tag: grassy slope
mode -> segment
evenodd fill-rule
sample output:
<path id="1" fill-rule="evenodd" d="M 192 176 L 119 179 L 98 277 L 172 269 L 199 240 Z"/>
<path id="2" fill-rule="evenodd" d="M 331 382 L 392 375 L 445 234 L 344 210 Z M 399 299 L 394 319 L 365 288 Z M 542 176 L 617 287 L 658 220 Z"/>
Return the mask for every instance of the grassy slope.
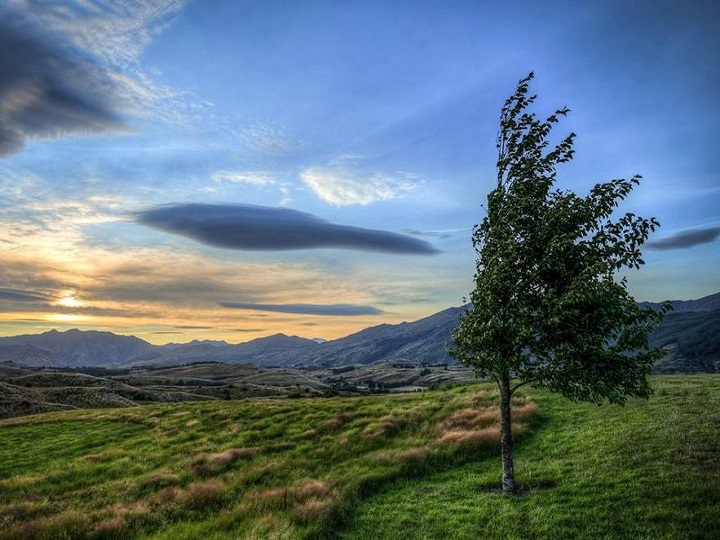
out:
<path id="1" fill-rule="evenodd" d="M 346 522 L 357 501 L 393 481 L 488 455 L 496 450 L 496 409 L 492 409 L 497 392 L 476 386 L 421 394 L 351 398 L 237 401 L 160 405 L 120 410 L 73 411 L 0 421 L 0 538 L 220 538 L 320 538 L 331 535 L 340 522 Z M 467 407 L 487 407 L 473 446 L 439 443 L 438 424 Z M 532 416 L 533 406 L 527 406 L 525 417 Z M 456 422 L 445 431 L 462 426 Z"/>
<path id="2" fill-rule="evenodd" d="M 525 417 L 537 433 L 525 437 L 518 450 L 518 477 L 534 489 L 528 496 L 513 500 L 493 493 L 500 472 L 493 435 L 493 410 L 487 410 L 486 418 L 468 416 L 467 408 L 490 407 L 497 394 L 487 385 L 420 394 L 337 399 L 184 403 L 120 410 L 76 411 L 0 421 L 0 538 L 142 538 L 146 539 L 315 538 L 343 536 L 347 538 L 711 538 L 720 510 L 718 463 L 720 376 L 656 377 L 657 394 L 648 402 L 634 402 L 623 409 L 572 404 L 545 393 L 532 393 L 546 420 L 533 423 L 530 406 Z M 459 440 L 472 433 L 468 444 L 443 444 L 438 439 Z"/>
<path id="3" fill-rule="evenodd" d="M 648 401 L 632 401 L 625 408 L 571 403 L 548 393 L 533 393 L 533 397 L 549 417 L 537 434 L 519 448 L 516 457 L 516 471 L 519 481 L 531 485 L 531 493 L 515 500 L 499 496 L 488 489 L 498 485 L 499 459 L 489 459 L 419 480 L 403 481 L 363 504 L 344 535 L 345 539 L 415 538 L 581 539 L 649 539 L 718 538 L 720 523 L 720 376 L 654 377 L 655 395 Z"/>

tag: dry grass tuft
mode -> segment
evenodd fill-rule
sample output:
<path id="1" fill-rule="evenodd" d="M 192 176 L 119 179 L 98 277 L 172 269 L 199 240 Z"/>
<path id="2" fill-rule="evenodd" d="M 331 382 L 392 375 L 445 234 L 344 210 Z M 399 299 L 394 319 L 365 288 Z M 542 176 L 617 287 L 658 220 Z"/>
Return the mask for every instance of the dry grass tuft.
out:
<path id="1" fill-rule="evenodd" d="M 184 491 L 180 488 L 176 486 L 168 487 L 149 497 L 145 500 L 152 505 L 163 505 L 174 502 L 182 498 Z"/>
<path id="2" fill-rule="evenodd" d="M 457 429 L 445 432 L 438 438 L 438 443 L 443 444 L 455 444 L 460 445 L 471 444 L 481 446 L 494 446 L 500 443 L 500 426 L 491 426 L 480 430 Z"/>
<path id="3" fill-rule="evenodd" d="M 293 526 L 285 519 L 279 516 L 269 514 L 258 519 L 253 527 L 247 534 L 245 538 L 248 540 L 294 540 L 297 536 L 297 532 Z"/>
<path id="4" fill-rule="evenodd" d="M 188 427 L 192 427 L 196 426 L 200 424 L 200 421 L 196 419 L 195 420 L 191 420 L 186 423 L 185 426 Z"/>
<path id="5" fill-rule="evenodd" d="M 254 456 L 260 451 L 260 447 L 248 447 L 244 448 L 235 448 L 212 454 L 201 453 L 196 456 L 191 464 L 192 473 L 198 476 L 206 476 L 217 472 L 226 466 L 241 458 L 248 458 Z"/>
<path id="6" fill-rule="evenodd" d="M 309 478 L 302 480 L 298 486 L 294 488 L 294 495 L 298 498 L 303 499 L 311 497 L 325 497 L 332 494 L 333 490 L 324 482 Z"/>
<path id="7" fill-rule="evenodd" d="M 404 423 L 402 419 L 397 417 L 385 417 L 376 424 L 374 425 L 368 425 L 363 431 L 363 435 L 367 437 L 376 437 L 392 435 L 393 434 L 400 430 Z"/>
<path id="8" fill-rule="evenodd" d="M 296 515 L 299 521 L 303 523 L 308 523 L 320 520 L 326 517 L 330 512 L 333 502 L 331 499 L 311 499 L 299 505 L 296 509 Z"/>
<path id="9" fill-rule="evenodd" d="M 142 478 L 139 480 L 137 485 L 142 488 L 149 487 L 160 487 L 167 486 L 179 483 L 180 479 L 178 475 L 170 473 L 160 472 L 158 471 L 147 477 Z"/>
<path id="10" fill-rule="evenodd" d="M 112 460 L 115 457 L 125 454 L 125 452 L 121 450 L 117 449 L 109 450 L 94 454 L 90 454 L 83 456 L 83 459 L 94 462 L 103 462 Z"/>
<path id="11" fill-rule="evenodd" d="M 413 447 L 405 450 L 397 454 L 396 459 L 399 461 L 412 461 L 426 459 L 430 452 L 428 448 L 424 447 Z"/>
<path id="12" fill-rule="evenodd" d="M 537 415 L 539 411 L 539 406 L 535 403 L 526 403 L 526 404 L 518 406 L 512 408 L 511 413 L 513 420 L 521 421 L 525 421 Z"/>
<path id="13" fill-rule="evenodd" d="M 41 517 L 25 522 L 14 530 L 15 534 L 11 531 L 7 538 L 27 539 L 32 538 L 52 539 L 59 538 L 75 538 L 83 536 L 89 525 L 89 518 L 77 511 L 69 510 L 60 513 L 45 517 Z"/>
<path id="14" fill-rule="evenodd" d="M 246 447 L 244 448 L 236 448 L 230 449 L 217 453 L 208 455 L 206 460 L 210 463 L 224 465 L 232 462 L 240 458 L 254 457 L 261 449 L 258 447 Z"/>
<path id="15" fill-rule="evenodd" d="M 112 507 L 114 513 L 116 517 L 135 517 L 145 515 L 149 513 L 151 504 L 150 499 L 142 500 L 130 503 L 125 503 L 117 504 Z"/>
<path id="16" fill-rule="evenodd" d="M 355 414 L 351 412 L 344 412 L 346 413 L 341 413 L 334 416 L 325 422 L 325 426 L 329 428 L 337 428 L 342 426 L 350 422 L 355 418 Z"/>
<path id="17" fill-rule="evenodd" d="M 95 526 L 95 536 L 101 538 L 122 538 L 128 527 L 128 523 L 123 516 L 115 516 L 98 522 Z"/>
<path id="18" fill-rule="evenodd" d="M 442 433 L 459 430 L 474 430 L 478 428 L 485 427 L 500 421 L 500 413 L 499 408 L 495 407 L 487 408 L 474 409 L 468 408 L 458 410 L 453 413 L 453 415 L 441 422 L 438 426 L 439 431 Z"/>
<path id="19" fill-rule="evenodd" d="M 186 490 L 183 494 L 183 502 L 189 507 L 195 509 L 199 509 L 218 504 L 222 499 L 225 493 L 226 489 L 225 485 L 218 480 L 208 480 L 210 481 L 193 483 L 187 486 Z"/>
<path id="20" fill-rule="evenodd" d="M 28 486 L 36 483 L 44 479 L 40 476 L 18 476 L 0 480 L 0 487 L 5 488 L 12 488 Z"/>
<path id="21" fill-rule="evenodd" d="M 29 502 L 20 502 L 0 507 L 0 522 L 5 518 L 9 518 L 13 520 L 20 520 L 24 521 L 33 516 L 38 514 L 41 508 L 34 504 Z"/>
<path id="22" fill-rule="evenodd" d="M 285 509 L 291 507 L 297 508 L 302 505 L 311 500 L 334 500 L 337 496 L 337 492 L 326 483 L 321 481 L 310 478 L 306 478 L 295 485 L 291 487 L 279 487 L 247 493 L 244 498 L 243 503 L 243 507 L 259 509 L 258 508 L 266 509 L 281 508 Z"/>

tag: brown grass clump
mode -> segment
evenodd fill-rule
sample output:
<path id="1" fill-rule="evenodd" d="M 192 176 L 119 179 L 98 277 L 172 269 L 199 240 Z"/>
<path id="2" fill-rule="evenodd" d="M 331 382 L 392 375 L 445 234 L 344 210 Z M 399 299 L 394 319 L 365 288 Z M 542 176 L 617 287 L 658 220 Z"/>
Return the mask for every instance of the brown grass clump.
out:
<path id="1" fill-rule="evenodd" d="M 5 518 L 9 518 L 15 520 L 20 520 L 24 521 L 42 512 L 42 507 L 29 502 L 20 502 L 0 507 L 0 521 Z"/>
<path id="2" fill-rule="evenodd" d="M 511 414 L 513 420 L 521 421 L 525 421 L 537 415 L 539 410 L 539 406 L 535 403 L 528 403 L 518 406 L 512 407 Z"/>
<path id="3" fill-rule="evenodd" d="M 500 426 L 491 426 L 480 430 L 457 429 L 445 432 L 438 438 L 438 443 L 443 444 L 455 444 L 460 445 L 471 444 L 481 446 L 493 446 L 499 444 L 500 438 Z"/>
<path id="4" fill-rule="evenodd" d="M 94 454 L 90 454 L 83 456 L 83 459 L 94 462 L 101 462 L 108 461 L 116 457 L 125 453 L 124 451 L 117 449 L 108 450 Z"/>
<path id="5" fill-rule="evenodd" d="M 186 490 L 183 494 L 183 502 L 189 507 L 195 509 L 199 509 L 218 504 L 222 499 L 225 493 L 226 489 L 225 485 L 218 480 L 208 480 L 210 481 L 193 483 L 187 486 Z"/>
<path id="6" fill-rule="evenodd" d="M 250 508 L 258 508 L 267 509 L 292 507 L 297 509 L 304 505 L 307 501 L 315 501 L 334 500 L 338 493 L 326 483 L 315 479 L 306 478 L 294 486 L 290 487 L 279 487 L 247 493 L 244 498 L 243 506 Z"/>
<path id="7" fill-rule="evenodd" d="M 42 480 L 44 477 L 36 476 L 18 476 L 0 480 L 0 487 L 5 487 L 12 488 L 26 486 L 34 484 Z"/>
<path id="8" fill-rule="evenodd" d="M 182 489 L 176 486 L 172 486 L 164 489 L 146 499 L 149 505 L 164 505 L 176 501 L 182 497 L 184 493 Z"/>
<path id="9" fill-rule="evenodd" d="M 115 516 L 124 517 L 138 517 L 149 513 L 151 504 L 148 498 L 147 499 L 129 503 L 125 503 L 117 504 L 112 507 Z"/>
<path id="10" fill-rule="evenodd" d="M 424 447 L 413 447 L 405 450 L 397 454 L 396 459 L 399 461 L 413 461 L 425 459 L 430 453 L 428 448 Z"/>
<path id="11" fill-rule="evenodd" d="M 294 527 L 285 519 L 279 516 L 270 514 L 257 519 L 253 527 L 246 536 L 247 540 L 292 540 L 297 538 L 297 533 Z"/>
<path id="12" fill-rule="evenodd" d="M 309 478 L 305 478 L 298 486 L 294 488 L 294 495 L 298 498 L 304 499 L 311 497 L 325 497 L 331 494 L 333 490 L 324 482 Z"/>
<path id="13" fill-rule="evenodd" d="M 325 426 L 329 428 L 337 428 L 342 426 L 348 423 L 354 419 L 355 414 L 351 412 L 347 412 L 343 413 L 337 414 L 325 422 Z"/>
<path id="14" fill-rule="evenodd" d="M 371 437 L 388 436 L 398 431 L 402 427 L 403 423 L 402 419 L 395 417 L 385 417 L 376 424 L 367 426 L 363 431 L 363 435 L 367 437 Z"/>
<path id="15" fill-rule="evenodd" d="M 84 536 L 89 526 L 89 519 L 78 511 L 70 510 L 60 513 L 27 521 L 11 532 L 6 538 L 28 539 L 29 538 L 45 538 L 49 539 L 60 538 L 74 538 Z"/>
<path id="16" fill-rule="evenodd" d="M 141 478 L 138 482 L 138 486 L 142 488 L 149 487 L 161 487 L 179 483 L 180 479 L 178 475 L 170 473 L 160 472 L 158 471 L 145 478 Z"/>
<path id="17" fill-rule="evenodd" d="M 500 421 L 500 412 L 498 407 L 491 408 L 484 408 L 476 409 L 466 408 L 455 411 L 452 416 L 441 422 L 438 426 L 439 431 L 443 433 L 458 430 L 473 430 L 481 427 L 485 427 Z"/>
<path id="18" fill-rule="evenodd" d="M 195 420 L 191 420 L 186 423 L 185 426 L 188 427 L 193 427 L 200 424 L 200 421 L 196 419 Z"/>
<path id="19" fill-rule="evenodd" d="M 194 463 L 191 465 L 191 469 L 192 473 L 196 476 L 207 476 L 212 474 L 216 470 L 206 462 L 202 461 L 203 462 Z"/>
<path id="20" fill-rule="evenodd" d="M 115 516 L 98 522 L 95 526 L 95 535 L 100 538 L 121 538 L 128 528 L 128 524 L 123 516 Z"/>
<path id="21" fill-rule="evenodd" d="M 260 447 L 247 447 L 245 448 L 238 448 L 230 449 L 220 452 L 211 454 L 201 453 L 196 456 L 191 465 L 191 469 L 194 474 L 198 476 L 205 476 L 217 472 L 224 467 L 241 458 L 248 458 L 254 456 L 260 451 Z"/>
<path id="22" fill-rule="evenodd" d="M 230 463 L 237 459 L 242 458 L 251 457 L 255 455 L 260 451 L 260 447 L 246 447 L 244 448 L 236 448 L 230 449 L 217 453 L 208 455 L 206 460 L 210 463 L 222 465 Z"/>
<path id="23" fill-rule="evenodd" d="M 296 515 L 299 521 L 303 523 L 308 523 L 320 520 L 327 516 L 332 506 L 333 501 L 329 499 L 311 499 L 299 505 L 296 509 Z"/>

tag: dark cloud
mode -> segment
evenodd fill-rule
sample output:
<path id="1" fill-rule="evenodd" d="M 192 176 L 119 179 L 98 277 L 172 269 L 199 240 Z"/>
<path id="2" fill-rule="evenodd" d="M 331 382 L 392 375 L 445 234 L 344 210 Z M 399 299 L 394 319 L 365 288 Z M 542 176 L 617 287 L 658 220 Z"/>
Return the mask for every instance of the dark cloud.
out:
<path id="1" fill-rule="evenodd" d="M 680 232 L 666 238 L 649 242 L 647 243 L 647 247 L 658 250 L 665 250 L 689 248 L 698 245 L 712 242 L 720 236 L 720 227 L 710 227 L 712 228 L 698 229 Z"/>
<path id="2" fill-rule="evenodd" d="M 172 233 L 187 237 L 207 245 L 224 248 L 243 250 L 293 250 L 319 248 L 331 248 L 376 251 L 400 254 L 431 254 L 439 252 L 431 244 L 415 238 L 391 232 L 334 224 L 303 212 L 285 208 L 275 208 L 247 205 L 221 205 L 189 204 L 158 207 L 137 213 L 135 218 L 139 223 Z"/>
<path id="3" fill-rule="evenodd" d="M 36 28 L 18 11 L 8 8 L 0 8 L 0 155 L 6 155 L 21 150 L 27 139 L 55 137 L 68 134 L 94 133 L 123 128 L 123 124 L 113 110 L 112 98 L 115 86 L 108 74 L 83 53 L 70 47 L 57 36 L 51 36 L 45 28 Z"/>
<path id="4" fill-rule="evenodd" d="M 0 288 L 0 300 L 5 300 L 15 302 L 42 303 L 47 302 L 53 299 L 53 297 L 42 293 L 8 288 Z"/>
<path id="5" fill-rule="evenodd" d="M 327 305 L 303 304 L 255 304 L 243 303 L 221 302 L 220 305 L 224 307 L 238 309 L 268 311 L 283 313 L 314 315 L 343 316 L 350 316 L 373 315 L 382 314 L 382 311 L 372 306 L 367 306 L 343 304 Z"/>
<path id="6" fill-rule="evenodd" d="M 177 325 L 173 327 L 179 329 L 196 329 L 213 330 L 216 328 L 212 326 L 187 325 Z"/>
<path id="7" fill-rule="evenodd" d="M 244 333 L 263 332 L 267 330 L 263 328 L 250 328 L 248 329 L 232 329 L 233 332 Z"/>
<path id="8" fill-rule="evenodd" d="M 423 236 L 436 238 L 441 239 L 447 239 L 452 237 L 452 235 L 448 233 L 431 231 L 421 231 L 414 229 L 406 229 L 402 231 L 406 234 L 413 236 Z"/>

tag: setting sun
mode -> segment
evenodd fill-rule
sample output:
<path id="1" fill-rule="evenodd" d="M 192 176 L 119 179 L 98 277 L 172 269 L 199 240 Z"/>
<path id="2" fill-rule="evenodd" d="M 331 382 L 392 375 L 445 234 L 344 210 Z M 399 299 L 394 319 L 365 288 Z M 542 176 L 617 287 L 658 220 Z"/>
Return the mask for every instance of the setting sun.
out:
<path id="1" fill-rule="evenodd" d="M 57 305 L 65 307 L 75 308 L 84 306 L 84 303 L 79 300 L 74 296 L 69 295 L 60 299 L 57 303 Z"/>

